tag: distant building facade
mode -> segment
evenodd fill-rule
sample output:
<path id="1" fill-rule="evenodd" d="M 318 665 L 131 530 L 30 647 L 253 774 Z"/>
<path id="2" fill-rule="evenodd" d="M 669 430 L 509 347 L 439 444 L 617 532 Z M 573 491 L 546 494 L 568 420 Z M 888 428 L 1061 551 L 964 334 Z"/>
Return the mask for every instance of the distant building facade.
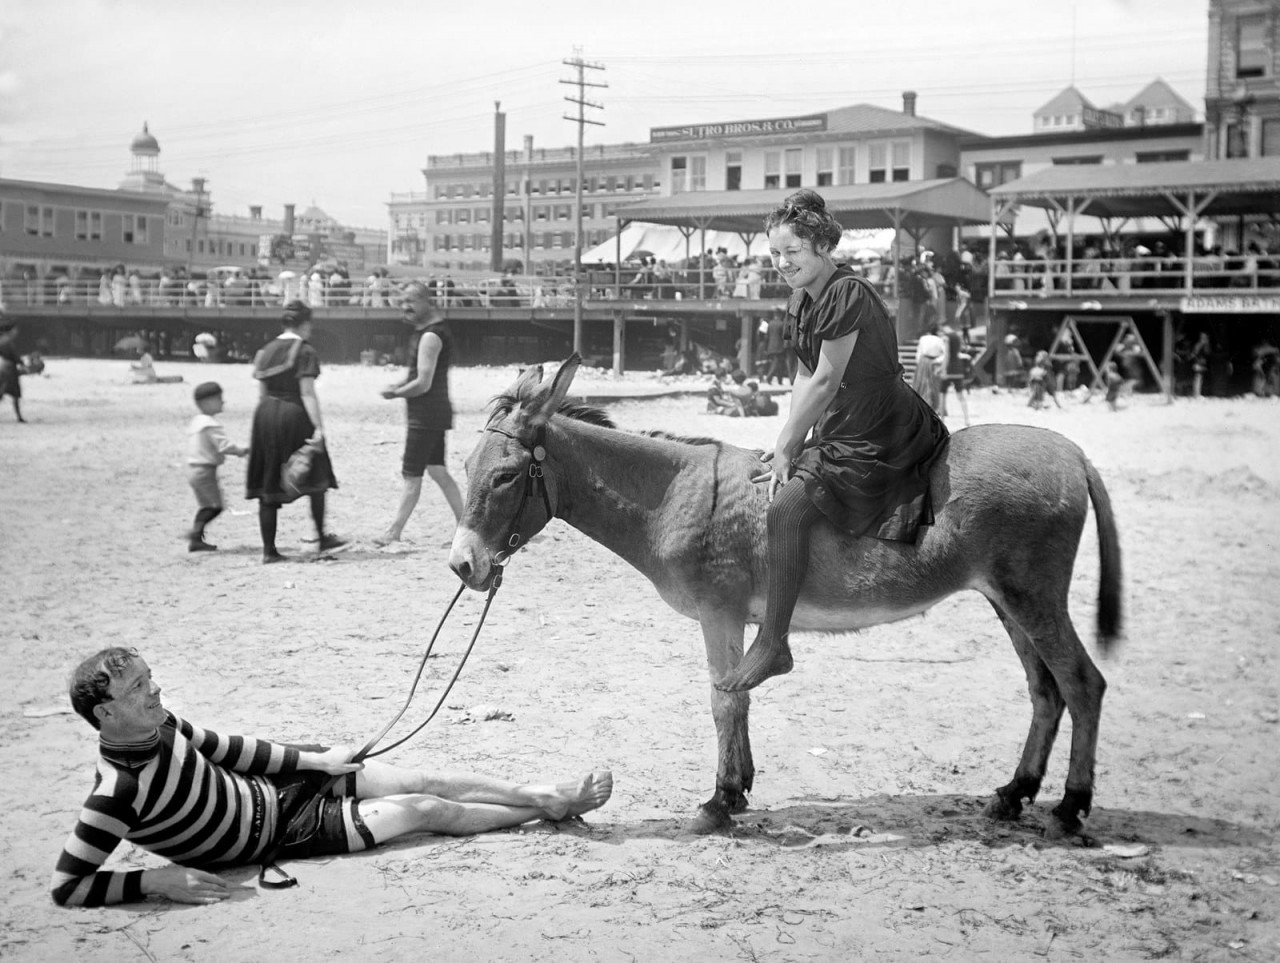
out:
<path id="1" fill-rule="evenodd" d="M 1205 98 L 1205 154 L 1211 159 L 1246 157 L 1280 156 L 1280 4 L 1263 0 L 1210 0 L 1207 75 Z"/>
<path id="2" fill-rule="evenodd" d="M 916 114 L 916 94 L 905 91 L 901 111 L 864 103 L 801 116 L 652 128 L 648 149 L 657 164 L 666 195 L 695 191 L 731 191 L 918 180 L 956 176 L 959 159 L 958 141 L 971 132 Z"/>
<path id="3" fill-rule="evenodd" d="M 420 267 L 431 273 L 487 270 L 491 262 L 495 162 L 493 152 L 429 155 L 424 171 L 425 191 L 392 195 L 389 204 L 389 260 L 395 264 Z M 507 150 L 503 159 L 505 190 L 503 200 L 502 261 L 519 261 L 523 273 L 554 273 L 572 266 L 575 248 L 576 148 L 534 148 L 532 137 L 525 137 L 523 150 Z M 658 169 L 643 145 L 589 146 L 583 152 L 583 249 L 593 246 L 613 234 L 612 214 L 618 206 L 654 195 L 660 188 Z"/>
<path id="4" fill-rule="evenodd" d="M 352 272 L 383 263 L 388 241 L 384 229 L 343 227 L 314 205 L 294 221 L 291 205 L 286 205 L 283 219 L 264 219 L 261 207 L 251 207 L 247 216 L 216 214 L 204 178 L 194 178 L 189 189 L 174 185 L 160 172 L 160 145 L 145 123 L 130 145 L 131 163 L 117 190 L 38 182 L 0 179 L 0 280 L 89 277 L 119 265 L 147 276 L 182 267 L 200 274 L 216 267 L 305 267 L 318 260 L 347 265 Z M 272 240 L 287 236 L 288 245 L 275 244 L 276 253 L 287 249 L 291 260 L 272 259 Z"/>

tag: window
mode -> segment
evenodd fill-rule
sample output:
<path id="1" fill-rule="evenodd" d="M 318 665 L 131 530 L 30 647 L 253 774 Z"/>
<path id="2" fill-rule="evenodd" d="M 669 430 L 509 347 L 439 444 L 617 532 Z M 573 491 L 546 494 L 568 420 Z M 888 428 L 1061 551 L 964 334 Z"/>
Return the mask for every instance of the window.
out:
<path id="1" fill-rule="evenodd" d="M 53 208 L 39 205 L 27 205 L 25 211 L 25 230 L 28 235 L 46 237 L 54 237 L 54 227 Z"/>
<path id="2" fill-rule="evenodd" d="M 534 220 L 539 221 L 545 221 L 549 219 L 550 213 L 550 205 L 535 205 L 532 210 Z"/>
<path id="3" fill-rule="evenodd" d="M 642 180 L 644 192 L 651 192 L 656 186 L 651 173 L 645 173 Z"/>
<path id="4" fill-rule="evenodd" d="M 706 191 L 706 156 L 699 157 L 691 157 L 689 168 L 689 189 L 692 191 Z"/>
<path id="5" fill-rule="evenodd" d="M 817 186 L 831 186 L 834 182 L 833 160 L 834 150 L 829 147 L 819 147 L 816 151 L 816 179 Z"/>
<path id="6" fill-rule="evenodd" d="M 625 189 L 627 192 L 631 192 L 635 190 L 636 182 L 636 178 L 634 174 L 627 174 L 625 177 Z"/>
<path id="7" fill-rule="evenodd" d="M 544 195 L 548 193 L 548 180 L 544 178 L 538 180 L 537 185 L 536 193 Z"/>
<path id="8" fill-rule="evenodd" d="M 882 183 L 887 180 L 888 146 L 885 142 L 868 144 L 868 166 L 869 182 L 874 183 Z"/>
<path id="9" fill-rule="evenodd" d="M 727 151 L 725 157 L 725 190 L 736 191 L 741 189 L 742 165 L 742 151 Z"/>
<path id="10" fill-rule="evenodd" d="M 839 161 L 838 184 L 854 184 L 856 180 L 856 149 L 852 147 L 840 147 L 838 155 Z"/>
<path id="11" fill-rule="evenodd" d="M 1021 161 L 998 161 L 975 164 L 975 182 L 978 187 L 987 190 L 1021 178 Z"/>
<path id="12" fill-rule="evenodd" d="M 1280 119 L 1264 119 L 1262 126 L 1261 156 L 1280 156 Z"/>
<path id="13" fill-rule="evenodd" d="M 684 193 L 687 189 L 687 158 L 682 156 L 671 157 L 672 194 Z"/>
<path id="14" fill-rule="evenodd" d="M 491 219 L 491 212 L 489 208 L 485 207 L 475 208 L 473 213 L 474 221 L 477 223 L 489 223 Z"/>
<path id="15" fill-rule="evenodd" d="M 785 167 L 785 186 L 789 188 L 797 188 L 801 186 L 803 155 L 803 148 L 787 148 L 784 153 Z"/>
<path id="16" fill-rule="evenodd" d="M 1265 15 L 1239 16 L 1237 23 L 1236 78 L 1262 77 L 1267 76 L 1269 57 L 1267 46 L 1267 19 Z"/>
<path id="17" fill-rule="evenodd" d="M 127 215 L 123 215 L 122 231 L 122 239 L 124 243 L 144 245 L 148 243 L 147 228 L 147 219 L 145 215 Z"/>
<path id="18" fill-rule="evenodd" d="M 471 212 L 469 208 L 463 208 L 455 211 L 454 216 L 455 223 L 462 224 L 471 223 Z"/>
<path id="19" fill-rule="evenodd" d="M 896 182 L 908 181 L 910 177 L 911 155 L 911 141 L 896 141 L 891 144 L 891 154 L 892 180 Z"/>
<path id="20" fill-rule="evenodd" d="M 1052 165 L 1057 166 L 1088 165 L 1100 165 L 1102 162 L 1102 155 L 1089 155 L 1087 156 L 1057 157 L 1052 159 Z"/>
<path id="21" fill-rule="evenodd" d="M 448 224 L 452 223 L 452 211 L 445 209 L 437 209 L 436 213 L 435 222 L 437 225 L 444 224 Z"/>
<path id="22" fill-rule="evenodd" d="M 102 240 L 102 213 L 97 211 L 75 210 L 75 236 L 76 240 L 98 241 Z"/>
<path id="23" fill-rule="evenodd" d="M 566 221 L 571 219 L 572 215 L 572 205 L 566 204 L 558 204 L 554 206 L 553 217 L 558 221 Z"/>
<path id="24" fill-rule="evenodd" d="M 780 178 L 781 166 L 781 154 L 776 151 L 769 151 L 764 154 L 764 189 L 775 189 L 781 186 Z"/>
<path id="25" fill-rule="evenodd" d="M 1191 158 L 1189 149 L 1171 150 L 1140 152 L 1136 153 L 1135 158 L 1137 163 L 1147 163 L 1181 161 L 1187 161 Z"/>

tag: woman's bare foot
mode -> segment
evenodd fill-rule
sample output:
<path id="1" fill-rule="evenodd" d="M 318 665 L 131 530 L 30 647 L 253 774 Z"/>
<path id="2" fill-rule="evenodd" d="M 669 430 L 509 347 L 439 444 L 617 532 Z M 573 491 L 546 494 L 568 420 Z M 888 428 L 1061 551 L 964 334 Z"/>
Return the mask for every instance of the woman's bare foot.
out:
<path id="1" fill-rule="evenodd" d="M 584 814 L 602 806 L 612 797 L 613 779 L 611 771 L 604 770 L 590 773 L 577 782 L 570 781 L 557 784 L 546 791 L 546 798 L 540 805 L 545 819 L 556 821 Z"/>

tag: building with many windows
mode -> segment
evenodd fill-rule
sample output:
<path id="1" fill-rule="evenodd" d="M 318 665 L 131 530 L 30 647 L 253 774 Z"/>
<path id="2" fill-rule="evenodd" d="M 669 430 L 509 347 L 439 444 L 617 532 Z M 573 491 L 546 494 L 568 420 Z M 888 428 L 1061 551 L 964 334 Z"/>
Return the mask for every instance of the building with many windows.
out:
<path id="1" fill-rule="evenodd" d="M 389 261 L 396 264 L 418 266 L 434 273 L 486 270 L 490 266 L 493 231 L 495 162 L 493 152 L 429 156 L 424 170 L 425 192 L 393 195 L 389 203 L 390 231 Z M 502 199 L 502 261 L 519 263 L 521 273 L 555 273 L 573 264 L 575 246 L 577 173 L 576 148 L 534 148 L 532 138 L 525 136 L 523 150 L 508 150 L 503 159 L 505 193 Z M 595 245 L 613 234 L 613 211 L 619 206 L 655 194 L 661 186 L 657 167 L 643 144 L 586 147 L 583 158 L 583 248 Z"/>
<path id="2" fill-rule="evenodd" d="M 649 153 L 657 162 L 667 195 L 698 191 L 710 192 L 809 187 L 933 179 L 956 176 L 959 159 L 958 141 L 970 132 L 916 114 L 916 93 L 904 92 L 901 112 L 870 104 L 857 104 L 819 113 L 791 117 L 654 128 L 650 133 Z"/>
<path id="3" fill-rule="evenodd" d="M 199 274 L 218 267 L 304 268 L 313 263 L 343 264 L 353 273 L 384 263 L 387 241 L 384 229 L 345 228 L 314 205 L 295 218 L 292 205 L 284 205 L 282 218 L 264 218 L 261 206 L 251 207 L 246 215 L 216 213 L 205 178 L 194 178 L 189 189 L 170 184 L 159 168 L 160 145 L 146 123 L 130 144 L 131 164 L 116 190 L 50 183 L 0 179 L 0 281 L 55 278 L 95 278 L 102 270 L 120 265 L 146 276 L 181 267 Z"/>

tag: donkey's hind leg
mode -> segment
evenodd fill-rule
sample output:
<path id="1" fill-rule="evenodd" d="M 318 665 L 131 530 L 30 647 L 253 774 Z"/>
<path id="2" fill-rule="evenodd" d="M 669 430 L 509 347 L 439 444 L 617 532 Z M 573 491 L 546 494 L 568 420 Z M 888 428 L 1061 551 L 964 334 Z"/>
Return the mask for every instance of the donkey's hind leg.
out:
<path id="1" fill-rule="evenodd" d="M 1054 677 L 1025 632 L 996 604 L 992 603 L 1008 633 L 1025 670 L 1032 707 L 1032 721 L 1021 758 L 1011 782 L 996 790 L 996 796 L 987 807 L 987 815 L 1000 819 L 1015 820 L 1020 816 L 1024 800 L 1032 803 L 1039 792 L 1065 704 Z"/>
<path id="2" fill-rule="evenodd" d="M 1072 718 L 1072 744 L 1063 800 L 1053 811 L 1054 819 L 1047 830 L 1051 835 L 1079 833 L 1082 828 L 1081 817 L 1090 813 L 1093 798 L 1096 751 L 1105 681 L 1085 650 L 1068 615 L 1065 599 L 1047 604 L 1041 597 L 1035 605 L 1023 605 L 1008 613 L 1033 644 L 1037 654 L 1049 671 Z"/>

